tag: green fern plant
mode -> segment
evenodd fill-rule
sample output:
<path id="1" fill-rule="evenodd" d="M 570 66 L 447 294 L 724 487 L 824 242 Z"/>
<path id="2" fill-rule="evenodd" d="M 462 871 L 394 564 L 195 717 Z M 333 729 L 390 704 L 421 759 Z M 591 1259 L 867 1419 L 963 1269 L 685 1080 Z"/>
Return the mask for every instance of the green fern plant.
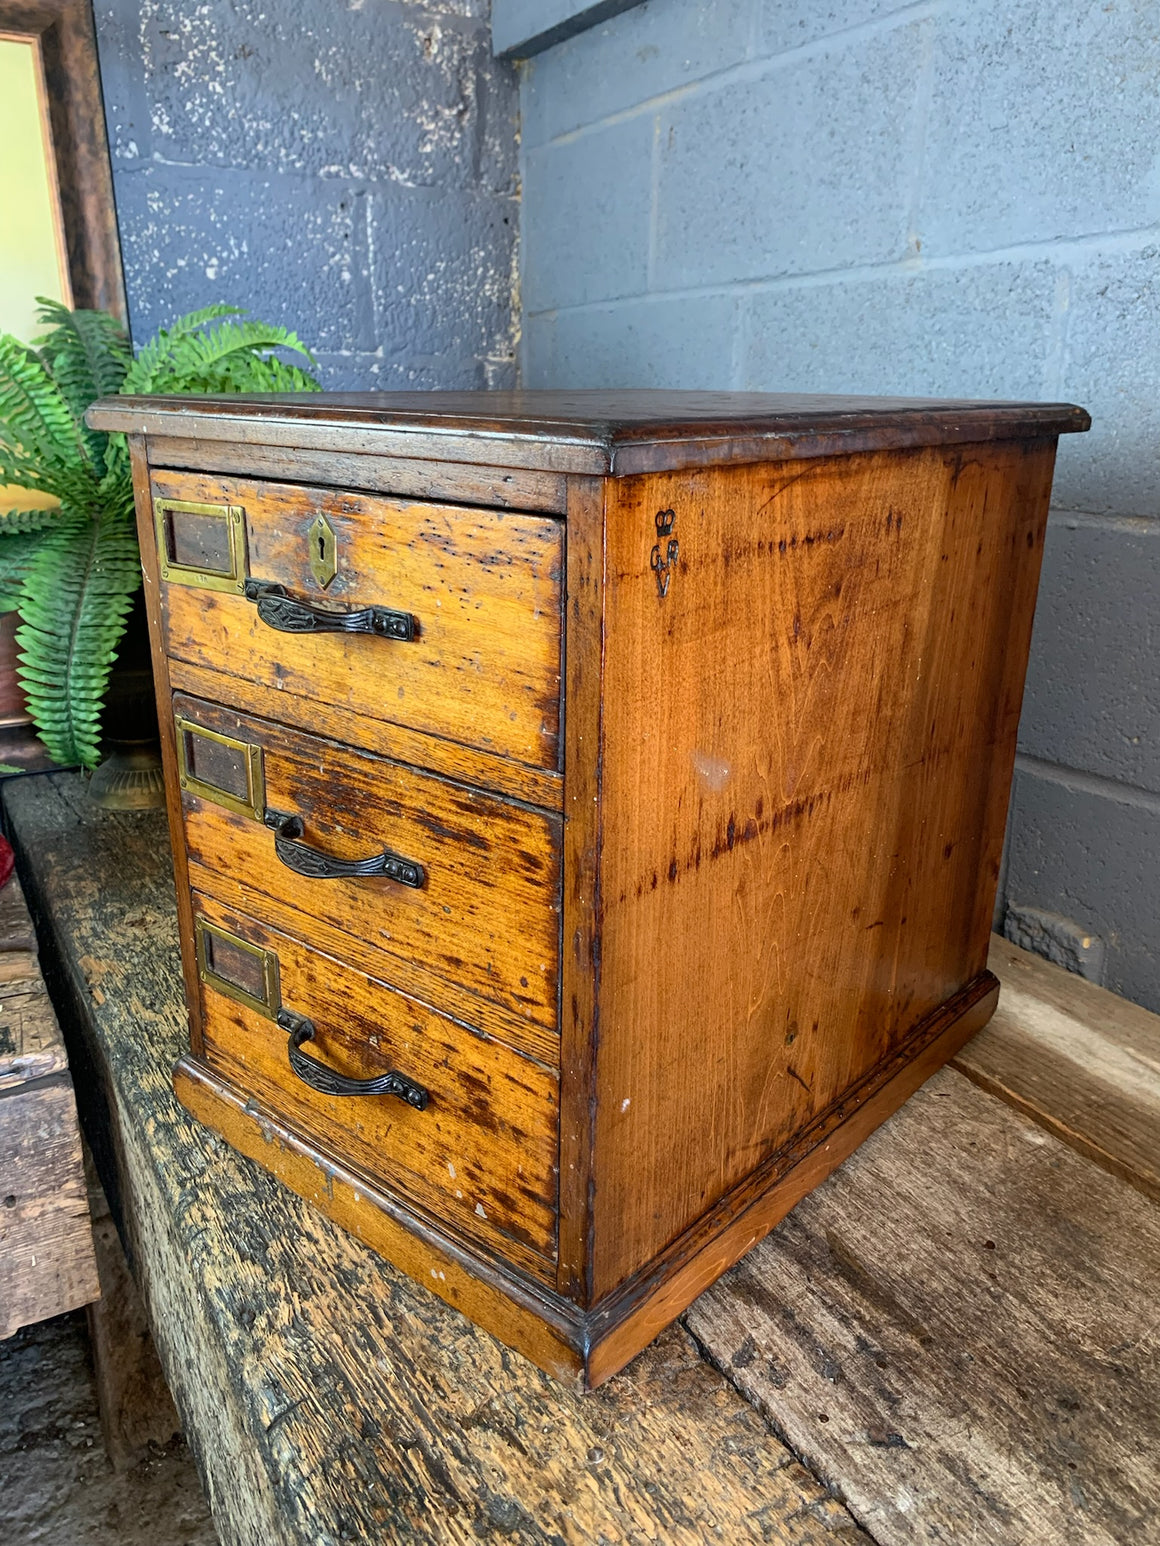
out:
<path id="1" fill-rule="evenodd" d="M 150 394 L 302 391 L 319 389 L 313 375 L 271 352 L 281 348 L 314 360 L 295 335 L 283 328 L 244 319 L 238 307 L 215 306 L 184 316 L 134 354 L 121 326 L 109 314 L 68 308 L 38 297 L 45 333 L 30 345 L 0 333 L 0 497 L 11 487 L 36 491 L 59 502 L 49 509 L 0 508 L 0 612 L 18 611 L 19 675 L 36 729 L 51 757 L 63 765 L 95 766 L 100 757 L 101 715 L 111 670 L 141 578 L 126 437 L 88 429 L 83 414 L 95 399 L 116 393 Z"/>

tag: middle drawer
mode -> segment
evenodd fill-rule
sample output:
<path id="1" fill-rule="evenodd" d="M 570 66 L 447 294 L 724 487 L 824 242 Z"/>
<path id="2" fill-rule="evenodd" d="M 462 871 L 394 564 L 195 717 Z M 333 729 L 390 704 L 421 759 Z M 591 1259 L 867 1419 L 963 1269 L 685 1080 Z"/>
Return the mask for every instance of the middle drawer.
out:
<path id="1" fill-rule="evenodd" d="M 173 699 L 187 852 L 194 886 L 228 902 L 232 890 L 260 917 L 262 896 L 301 915 L 300 932 L 309 941 L 313 919 L 554 1031 L 556 1027 L 560 890 L 560 818 L 341 745 L 180 694 Z"/>

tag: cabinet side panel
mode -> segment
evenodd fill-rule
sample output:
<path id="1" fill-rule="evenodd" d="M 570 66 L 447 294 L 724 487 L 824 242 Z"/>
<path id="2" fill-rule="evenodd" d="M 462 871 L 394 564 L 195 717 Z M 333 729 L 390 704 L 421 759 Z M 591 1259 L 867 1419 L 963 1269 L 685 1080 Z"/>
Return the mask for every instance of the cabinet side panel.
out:
<path id="1" fill-rule="evenodd" d="M 169 829 L 172 842 L 182 962 L 193 1052 L 202 1053 L 199 985 L 194 940 L 189 874 L 180 791 L 168 656 L 165 650 L 161 614 L 160 578 L 147 445 L 144 436 L 128 436 L 143 579 L 165 781 Z"/>
<path id="2" fill-rule="evenodd" d="M 595 1109 L 595 1057 L 598 1040 L 600 957 L 600 761 L 604 625 L 605 549 L 605 481 L 600 479 L 569 479 L 566 560 L 563 741 L 565 746 L 560 1031 L 559 1292 L 579 1305 L 590 1303 L 592 1275 L 592 1144 Z"/>
<path id="3" fill-rule="evenodd" d="M 595 1297 L 639 1269 L 902 1044 L 920 1021 L 984 970 L 1049 494 L 1055 442 L 1041 440 L 895 452 L 627 479 L 609 485 L 602 797 L 602 945 L 595 1151 Z"/>

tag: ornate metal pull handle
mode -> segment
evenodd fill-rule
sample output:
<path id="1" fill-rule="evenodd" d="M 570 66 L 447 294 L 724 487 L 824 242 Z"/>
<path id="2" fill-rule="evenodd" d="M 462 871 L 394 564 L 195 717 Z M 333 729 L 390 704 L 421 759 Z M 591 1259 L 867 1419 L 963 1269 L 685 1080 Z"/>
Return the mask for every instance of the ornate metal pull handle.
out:
<path id="1" fill-rule="evenodd" d="M 389 850 L 357 860 L 349 860 L 330 855 L 299 840 L 305 828 L 300 817 L 268 809 L 264 813 L 264 823 L 273 830 L 276 857 L 288 868 L 309 878 L 328 879 L 374 877 L 383 877 L 412 888 L 422 888 L 425 878 L 424 867 Z"/>
<path id="2" fill-rule="evenodd" d="M 248 578 L 244 586 L 244 596 L 257 604 L 259 618 L 269 626 L 279 631 L 291 633 L 337 632 L 342 633 L 365 633 L 403 641 L 412 641 L 416 636 L 416 621 L 412 614 L 377 606 L 373 606 L 350 612 L 339 612 L 321 608 L 293 599 L 282 585 Z"/>
<path id="3" fill-rule="evenodd" d="M 384 1094 L 395 1095 L 420 1112 L 426 1109 L 430 1097 L 427 1089 L 395 1070 L 370 1079 L 355 1079 L 338 1073 L 301 1050 L 302 1044 L 314 1038 L 315 1026 L 311 1020 L 288 1009 L 280 1009 L 276 1015 L 277 1024 L 289 1033 L 287 1052 L 291 1067 L 297 1076 L 315 1091 L 332 1096 L 366 1096 Z"/>

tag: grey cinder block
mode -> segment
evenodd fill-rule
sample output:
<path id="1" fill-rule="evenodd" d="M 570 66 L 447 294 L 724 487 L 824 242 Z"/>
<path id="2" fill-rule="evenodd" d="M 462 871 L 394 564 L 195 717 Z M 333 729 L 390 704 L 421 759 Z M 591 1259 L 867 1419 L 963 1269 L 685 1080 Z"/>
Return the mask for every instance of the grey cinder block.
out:
<path id="1" fill-rule="evenodd" d="M 1083 928 L 1073 920 L 1056 913 L 1011 902 L 1006 909 L 1003 930 L 1004 936 L 1013 943 L 1097 984 L 1102 984 L 1105 952 L 1105 942 L 1097 935 Z"/>

